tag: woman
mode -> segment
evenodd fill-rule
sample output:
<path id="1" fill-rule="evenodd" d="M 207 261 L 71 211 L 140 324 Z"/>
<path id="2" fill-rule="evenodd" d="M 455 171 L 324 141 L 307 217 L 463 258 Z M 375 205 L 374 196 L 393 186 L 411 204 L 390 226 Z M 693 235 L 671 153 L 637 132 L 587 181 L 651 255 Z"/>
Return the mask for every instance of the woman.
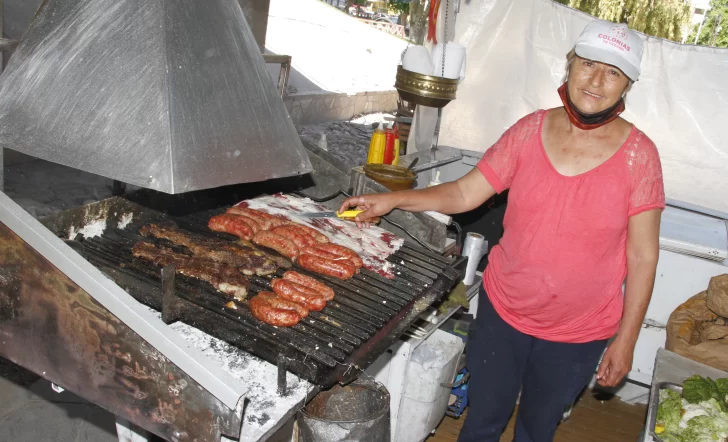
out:
<path id="1" fill-rule="evenodd" d="M 567 82 L 558 90 L 565 106 L 531 114 L 518 121 L 487 151 L 476 168 L 457 181 L 419 190 L 347 198 L 340 210 L 355 207 L 365 209 L 358 221 L 385 214 L 394 209 L 459 213 L 474 209 L 496 194 L 510 188 L 502 239 L 490 252 L 476 320 L 468 344 L 469 391 L 470 407 L 459 441 L 498 441 L 521 391 L 515 434 L 516 442 L 551 441 L 564 410 L 588 384 L 596 368 L 598 382 L 604 386 L 616 386 L 631 369 L 633 350 L 652 292 L 658 256 L 659 225 L 664 196 L 660 160 L 652 140 L 618 115 L 624 110 L 624 96 L 639 75 L 643 41 L 625 26 L 598 20 L 587 25 L 568 58 Z M 626 276 L 626 290 L 621 291 Z"/>

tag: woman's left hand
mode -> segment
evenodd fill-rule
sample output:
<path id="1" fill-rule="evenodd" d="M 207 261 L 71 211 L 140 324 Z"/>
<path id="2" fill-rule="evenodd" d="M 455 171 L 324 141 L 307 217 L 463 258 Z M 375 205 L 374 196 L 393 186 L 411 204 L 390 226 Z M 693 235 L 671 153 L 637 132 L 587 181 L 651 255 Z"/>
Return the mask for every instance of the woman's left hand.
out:
<path id="1" fill-rule="evenodd" d="M 632 367 L 635 342 L 624 342 L 618 336 L 608 347 L 598 368 L 596 378 L 599 384 L 605 387 L 612 387 L 617 386 L 630 371 Z"/>

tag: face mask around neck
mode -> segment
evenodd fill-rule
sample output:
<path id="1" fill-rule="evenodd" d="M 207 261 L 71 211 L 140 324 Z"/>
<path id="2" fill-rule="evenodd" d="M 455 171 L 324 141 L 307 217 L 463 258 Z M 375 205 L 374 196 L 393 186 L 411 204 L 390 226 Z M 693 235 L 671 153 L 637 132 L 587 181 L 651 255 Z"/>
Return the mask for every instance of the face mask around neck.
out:
<path id="1" fill-rule="evenodd" d="M 569 118 L 572 124 L 582 130 L 592 130 L 605 125 L 616 119 L 624 111 L 625 107 L 623 97 L 611 107 L 597 113 L 587 114 L 581 111 L 572 103 L 568 94 L 568 83 L 564 83 L 558 90 L 559 95 Z"/>

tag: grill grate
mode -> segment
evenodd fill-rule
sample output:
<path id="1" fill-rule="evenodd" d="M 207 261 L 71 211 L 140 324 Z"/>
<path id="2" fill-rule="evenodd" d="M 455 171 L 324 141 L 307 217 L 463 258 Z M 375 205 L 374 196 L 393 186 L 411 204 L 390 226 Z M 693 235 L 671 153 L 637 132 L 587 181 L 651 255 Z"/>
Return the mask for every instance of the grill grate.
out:
<path id="1" fill-rule="evenodd" d="M 161 311 L 168 321 L 181 320 L 273 363 L 280 363 L 282 356 L 286 361 L 286 368 L 311 382 L 326 387 L 353 379 L 395 341 L 426 308 L 450 289 L 459 278 L 462 259 L 454 260 L 439 256 L 406 244 L 388 258 L 396 276 L 392 281 L 365 269 L 353 278 L 346 281 L 315 274 L 299 268 L 295 271 L 317 278 L 334 289 L 335 297 L 321 312 L 313 312 L 296 326 L 287 328 L 270 326 L 255 319 L 245 304 L 236 312 L 222 307 L 230 298 L 218 292 L 207 283 L 181 275 L 176 275 L 172 301 L 163 296 L 160 268 L 132 256 L 131 247 L 141 239 L 155 241 L 137 234 L 142 224 L 133 224 L 123 230 L 107 229 L 103 235 L 83 241 L 85 257 L 141 302 Z M 174 223 L 180 228 L 203 236 L 237 239 L 207 230 L 207 220 L 221 209 L 177 218 L 163 218 Z M 250 277 L 249 297 L 262 290 L 271 290 L 270 278 L 283 275 L 280 269 L 275 275 Z"/>

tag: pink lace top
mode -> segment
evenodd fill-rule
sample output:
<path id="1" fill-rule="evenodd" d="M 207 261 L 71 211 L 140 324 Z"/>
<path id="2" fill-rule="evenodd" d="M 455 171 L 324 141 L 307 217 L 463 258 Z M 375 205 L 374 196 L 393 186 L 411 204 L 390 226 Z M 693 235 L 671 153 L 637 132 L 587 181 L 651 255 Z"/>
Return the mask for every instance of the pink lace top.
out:
<path id="1" fill-rule="evenodd" d="M 661 164 L 655 144 L 643 133 L 634 127 L 625 143 L 612 157 L 593 169 L 573 177 L 561 175 L 553 166 L 545 152 L 541 135 L 545 111 L 540 110 L 523 118 L 505 132 L 502 136 L 484 155 L 477 167 L 498 193 L 510 188 L 509 199 L 504 221 L 504 235 L 490 253 L 488 266 L 484 274 L 484 286 L 495 309 L 506 322 L 521 332 L 550 341 L 579 343 L 608 338 L 617 332 L 623 309 L 622 284 L 626 275 L 626 242 L 628 218 L 644 211 L 665 206 Z"/>

